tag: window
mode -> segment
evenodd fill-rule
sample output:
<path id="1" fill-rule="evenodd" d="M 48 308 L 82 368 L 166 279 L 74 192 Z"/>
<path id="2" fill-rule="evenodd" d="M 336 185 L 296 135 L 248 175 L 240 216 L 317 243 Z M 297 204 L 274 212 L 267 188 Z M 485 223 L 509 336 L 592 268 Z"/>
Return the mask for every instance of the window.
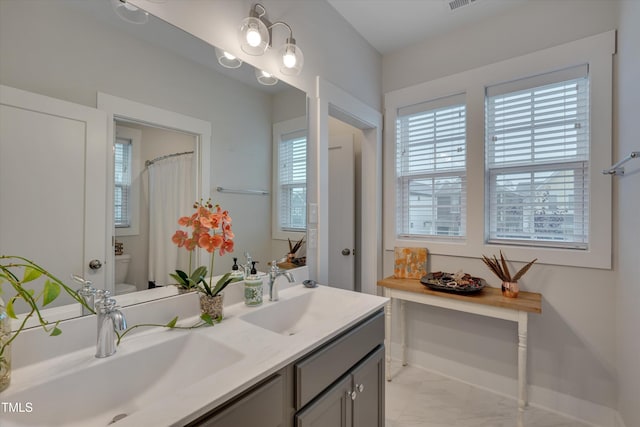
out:
<path id="1" fill-rule="evenodd" d="M 273 234 L 275 239 L 300 239 L 300 233 L 306 233 L 306 209 L 307 197 L 306 193 L 307 143 L 306 118 L 300 118 L 274 124 L 274 178 L 273 201 L 274 209 Z"/>
<path id="2" fill-rule="evenodd" d="M 588 243 L 589 213 L 589 82 L 586 65 L 486 88 L 486 175 L 488 190 L 488 239 L 490 243 L 514 243 L 541 246 L 556 246 L 586 249 Z"/>
<path id="3" fill-rule="evenodd" d="M 600 172 L 612 166 L 613 102 L 612 98 L 613 76 L 612 56 L 615 52 L 615 30 L 603 33 L 385 93 L 384 195 L 383 212 L 385 250 L 392 251 L 395 246 L 424 246 L 434 255 L 474 258 L 506 249 L 512 261 L 527 262 L 534 258 L 543 264 L 610 269 L 612 264 L 612 180 Z M 427 121 L 429 111 L 437 123 L 435 112 L 463 105 L 466 129 L 458 144 L 451 142 L 450 154 L 460 154 L 460 163 L 443 164 L 437 156 L 439 142 L 437 125 Z M 425 131 L 413 123 L 423 113 Z M 465 93 L 461 101 L 452 101 L 448 95 Z M 425 147 L 421 157 L 411 158 L 421 144 Z M 431 140 L 425 135 L 429 126 L 435 127 Z M 441 186 L 443 176 L 454 190 Z M 459 175 L 460 187 L 454 186 Z"/>
<path id="4" fill-rule="evenodd" d="M 113 170 L 114 174 L 113 185 L 113 213 L 115 232 L 115 236 L 131 236 L 139 234 L 139 221 L 141 158 L 142 130 L 117 124 L 115 128 L 115 138 L 113 146 L 114 160 Z"/>
<path id="5" fill-rule="evenodd" d="M 457 95 L 399 109 L 396 121 L 396 194 L 397 202 L 396 225 L 397 235 L 403 237 L 426 236 L 438 236 L 450 238 L 465 237 L 466 211 L 466 109 L 464 102 L 464 95 Z"/>
<path id="6" fill-rule="evenodd" d="M 131 198 L 132 168 L 132 145 L 131 140 L 121 138 L 117 138 L 114 147 L 114 224 L 116 228 L 127 228 L 131 226 Z"/>

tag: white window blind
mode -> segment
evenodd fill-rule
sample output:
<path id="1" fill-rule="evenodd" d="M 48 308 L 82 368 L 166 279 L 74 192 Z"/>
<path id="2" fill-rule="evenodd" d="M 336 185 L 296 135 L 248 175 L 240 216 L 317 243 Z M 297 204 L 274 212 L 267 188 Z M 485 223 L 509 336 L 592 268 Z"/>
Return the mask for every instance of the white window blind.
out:
<path id="1" fill-rule="evenodd" d="M 114 146 L 114 225 L 118 228 L 126 228 L 131 226 L 131 200 L 132 168 L 132 144 L 130 140 L 117 137 Z"/>
<path id="2" fill-rule="evenodd" d="M 464 93 L 398 109 L 396 124 L 396 195 L 397 199 L 396 226 L 397 237 L 441 236 L 448 238 L 460 238 L 466 236 L 466 110 Z"/>
<path id="3" fill-rule="evenodd" d="M 305 130 L 281 135 L 278 152 L 278 174 L 279 196 L 279 225 L 281 230 L 306 232 L 306 164 L 307 140 Z"/>
<path id="4" fill-rule="evenodd" d="M 507 243 L 578 248 L 586 248 L 588 240 L 589 203 L 589 84 L 587 65 L 486 88 L 486 171 L 488 186 L 488 241 L 494 243 Z"/>

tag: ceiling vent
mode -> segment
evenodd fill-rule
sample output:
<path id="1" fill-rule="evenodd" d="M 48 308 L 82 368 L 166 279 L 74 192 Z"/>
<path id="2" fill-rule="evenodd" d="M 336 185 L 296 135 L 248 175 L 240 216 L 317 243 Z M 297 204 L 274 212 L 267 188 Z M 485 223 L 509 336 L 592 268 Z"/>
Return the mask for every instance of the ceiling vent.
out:
<path id="1" fill-rule="evenodd" d="M 445 2 L 448 6 L 448 10 L 453 11 L 455 11 L 465 7 L 479 2 L 481 0 L 444 0 Z"/>

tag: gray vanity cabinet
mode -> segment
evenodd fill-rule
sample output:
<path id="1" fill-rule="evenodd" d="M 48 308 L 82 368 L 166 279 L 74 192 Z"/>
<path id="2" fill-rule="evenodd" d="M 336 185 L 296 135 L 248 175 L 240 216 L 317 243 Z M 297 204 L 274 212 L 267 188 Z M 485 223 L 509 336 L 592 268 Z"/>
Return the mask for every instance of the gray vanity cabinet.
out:
<path id="1" fill-rule="evenodd" d="M 383 311 L 378 311 L 325 344 L 311 351 L 250 389 L 190 423 L 188 427 L 202 426 L 219 427 L 384 427 L 384 320 Z"/>
<path id="2" fill-rule="evenodd" d="M 314 400 L 295 416 L 295 427 L 384 427 L 384 347 L 380 346 L 357 365 L 353 369 Z"/>

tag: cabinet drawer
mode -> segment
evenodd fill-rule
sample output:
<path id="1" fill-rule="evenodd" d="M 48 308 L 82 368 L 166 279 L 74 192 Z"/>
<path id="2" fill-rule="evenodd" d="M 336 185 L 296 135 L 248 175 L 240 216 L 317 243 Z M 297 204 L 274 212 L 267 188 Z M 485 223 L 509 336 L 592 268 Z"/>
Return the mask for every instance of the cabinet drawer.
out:
<path id="1" fill-rule="evenodd" d="M 284 381 L 282 376 L 278 374 L 245 394 L 224 407 L 204 416 L 188 425 L 188 427 L 204 427 L 208 426 L 223 427 L 278 427 L 285 425 L 283 409 L 284 401 Z"/>
<path id="2" fill-rule="evenodd" d="M 295 409 L 299 410 L 351 368 L 384 340 L 384 313 L 380 311 L 341 336 L 295 364 L 294 368 L 296 385 L 295 396 Z"/>

